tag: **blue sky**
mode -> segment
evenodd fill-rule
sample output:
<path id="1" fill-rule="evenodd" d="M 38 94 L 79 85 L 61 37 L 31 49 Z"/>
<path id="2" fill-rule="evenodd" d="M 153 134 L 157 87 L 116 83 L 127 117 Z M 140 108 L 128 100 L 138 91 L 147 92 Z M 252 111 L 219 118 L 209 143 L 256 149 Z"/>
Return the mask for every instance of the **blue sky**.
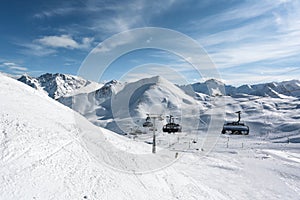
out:
<path id="1" fill-rule="evenodd" d="M 76 74 L 82 62 L 93 48 L 106 39 L 117 33 L 135 28 L 150 27 L 161 27 L 178 31 L 196 40 L 207 52 L 217 67 L 224 82 L 230 84 L 238 85 L 246 83 L 253 83 L 294 79 L 300 79 L 300 0 L 270 0 L 236 1 L 226 0 L 222 1 L 198 0 L 167 0 L 163 1 L 137 0 L 124 1 L 80 0 L 53 0 L 49 1 L 37 0 L 20 1 L 14 0 L 3 0 L 0 6 L 0 71 L 13 74 L 19 74 L 26 73 L 35 76 L 48 72 L 53 73 L 61 73 Z M 137 66 L 144 66 L 143 70 L 129 76 L 133 80 L 141 77 L 142 71 L 146 75 L 164 74 L 169 79 L 175 82 L 178 78 L 172 74 L 158 69 L 164 65 L 172 67 L 176 70 L 186 68 L 189 64 L 177 56 L 161 50 L 147 49 L 128 53 L 114 62 L 108 70 L 103 79 L 119 79 Z M 184 76 L 187 81 L 192 82 L 200 81 L 201 77 L 192 70 L 179 70 L 178 74 Z"/>

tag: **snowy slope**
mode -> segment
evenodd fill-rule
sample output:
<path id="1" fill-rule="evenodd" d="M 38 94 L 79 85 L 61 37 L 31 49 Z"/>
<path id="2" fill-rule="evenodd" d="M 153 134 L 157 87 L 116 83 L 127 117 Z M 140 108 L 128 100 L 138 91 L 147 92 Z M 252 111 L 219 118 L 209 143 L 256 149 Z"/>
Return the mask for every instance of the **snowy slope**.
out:
<path id="1" fill-rule="evenodd" d="M 242 121 L 249 125 L 250 129 L 250 134 L 259 137 L 263 137 L 267 139 L 273 139 L 282 137 L 285 141 L 289 136 L 298 135 L 299 137 L 300 123 L 300 99 L 296 98 L 283 98 L 261 97 L 245 95 L 238 98 L 224 97 L 224 101 L 226 102 L 226 121 L 236 121 L 237 119 L 236 111 L 242 111 Z"/>
<path id="2" fill-rule="evenodd" d="M 139 151 L 150 151 L 149 145 L 143 144 L 134 144 L 134 149 L 132 142 L 127 141 L 111 132 L 94 126 L 80 116 L 61 104 L 10 78 L 0 75 L 0 89 L 1 102 L 0 106 L 1 158 L 1 186 L 0 199 L 82 199 L 86 198 L 93 199 L 173 199 L 173 194 L 169 188 L 167 174 L 177 173 L 171 168 L 169 172 L 148 174 L 141 176 L 118 172 L 118 170 L 111 169 L 95 159 L 95 155 L 104 158 L 109 158 L 115 166 L 126 166 L 126 160 L 117 157 L 111 152 L 106 152 L 102 145 L 97 147 L 97 140 L 88 140 L 92 138 L 104 139 L 121 146 L 120 148 L 129 148 Z M 188 183 L 188 179 L 179 174 L 175 176 Z M 149 160 L 142 164 L 148 166 L 154 161 Z M 94 150 L 99 154 L 91 155 L 90 150 Z M 186 198 L 190 200 L 191 194 L 185 193 Z M 179 187 L 186 183 L 175 184 Z M 89 148 L 86 144 L 90 144 L 94 148 Z M 128 165 L 133 162 L 127 160 Z"/>
<path id="3" fill-rule="evenodd" d="M 132 168 L 145 169 L 161 161 L 162 157 L 146 154 L 146 158 L 139 161 L 123 156 L 127 153 L 142 154 L 150 150 L 149 145 L 125 138 L 107 130 L 94 126 L 82 117 L 63 105 L 27 86 L 10 78 L 0 75 L 0 123 L 1 143 L 0 147 L 1 157 L 0 199 L 119 199 L 126 200 L 161 199 L 165 200 L 176 199 L 188 200 L 211 199 L 222 199 L 226 200 L 239 199 L 300 199 L 300 158 L 299 143 L 272 143 L 265 140 L 259 140 L 255 137 L 231 136 L 220 136 L 213 152 L 207 152 L 203 149 L 205 156 L 197 150 L 205 138 L 205 135 L 199 135 L 186 151 L 177 151 L 176 148 L 191 140 L 182 136 L 175 147 L 169 151 L 173 154 L 179 152 L 179 157 L 175 163 L 169 167 L 151 172 L 138 174 L 120 172 L 120 169 Z M 286 107 L 285 101 L 277 105 L 282 109 Z M 115 148 L 122 150 L 118 153 L 110 151 Z"/>
<path id="4" fill-rule="evenodd" d="M 105 127 L 101 122 L 99 122 L 98 118 L 105 118 L 107 119 L 112 117 L 111 110 L 110 101 L 113 94 L 117 93 L 119 91 L 123 88 L 123 84 L 117 81 L 113 80 L 113 81 L 108 82 L 98 89 L 89 92 L 83 93 L 78 93 L 74 95 L 69 95 L 59 98 L 58 101 L 63 104 L 69 107 L 78 112 L 87 118 L 91 121 L 100 126 Z M 107 124 L 106 120 L 104 120 L 104 124 Z"/>

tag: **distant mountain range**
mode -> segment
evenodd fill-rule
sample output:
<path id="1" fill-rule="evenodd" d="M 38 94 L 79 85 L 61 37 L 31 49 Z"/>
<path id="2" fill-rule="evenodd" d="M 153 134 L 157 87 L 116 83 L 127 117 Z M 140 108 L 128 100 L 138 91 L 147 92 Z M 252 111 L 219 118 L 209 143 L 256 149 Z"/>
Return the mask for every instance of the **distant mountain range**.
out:
<path id="1" fill-rule="evenodd" d="M 226 85 L 218 80 L 210 79 L 204 82 L 199 82 L 187 85 L 179 86 L 178 87 L 190 95 L 195 95 L 190 91 L 205 94 L 211 96 L 225 94 L 229 96 L 237 96 L 242 94 L 258 96 L 268 96 L 276 98 L 284 98 L 285 96 L 300 97 L 300 80 L 294 80 L 279 82 L 274 82 L 250 85 L 244 85 L 237 87 L 230 85 Z M 89 92 L 95 91 L 103 87 L 102 89 L 97 92 L 97 95 L 108 95 L 107 92 L 111 92 L 110 87 L 118 83 L 118 85 L 124 85 L 115 80 L 113 80 L 105 84 L 96 83 L 82 78 L 77 76 L 62 74 L 58 73 L 54 74 L 47 73 L 37 77 L 32 77 L 28 75 L 22 75 L 18 80 L 36 89 L 43 90 L 52 98 L 57 99 L 61 97 L 69 96 L 76 93 L 73 92 L 85 93 L 88 91 L 84 90 L 80 91 L 79 89 L 85 88 L 85 89 L 89 86 Z M 213 89 L 215 88 L 222 89 L 224 87 L 225 91 L 220 91 Z"/>
<path id="2" fill-rule="evenodd" d="M 237 96 L 243 94 L 258 96 L 263 96 L 268 97 L 266 96 L 277 98 L 283 98 L 286 96 L 300 97 L 300 81 L 298 80 L 294 80 L 279 82 L 274 82 L 266 83 L 251 85 L 244 85 L 237 87 L 232 86 L 230 85 L 226 85 L 219 81 L 217 80 L 211 79 L 202 83 L 198 82 L 193 84 L 184 86 L 179 86 L 184 90 L 189 87 L 190 87 L 196 92 L 205 94 L 210 95 L 214 95 L 214 91 L 210 91 L 209 87 L 210 88 L 212 88 L 218 86 L 220 89 L 222 85 L 223 85 L 225 89 L 225 94 L 229 96 Z"/>

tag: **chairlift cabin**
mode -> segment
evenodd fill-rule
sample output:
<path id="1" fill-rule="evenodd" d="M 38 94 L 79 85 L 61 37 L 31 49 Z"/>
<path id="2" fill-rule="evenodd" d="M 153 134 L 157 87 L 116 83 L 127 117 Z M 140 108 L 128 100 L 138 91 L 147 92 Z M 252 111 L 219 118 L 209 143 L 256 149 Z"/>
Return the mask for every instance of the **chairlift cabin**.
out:
<path id="1" fill-rule="evenodd" d="M 148 115 L 147 117 L 144 123 L 143 122 L 143 127 L 153 127 L 153 122 L 152 124 L 151 119 Z"/>
<path id="2" fill-rule="evenodd" d="M 168 123 L 167 124 L 163 126 L 163 132 L 171 133 L 180 132 L 181 132 L 182 128 L 180 125 L 174 122 L 174 116 L 171 115 L 167 117 L 170 119 L 168 119 Z"/>
<path id="3" fill-rule="evenodd" d="M 241 115 L 241 111 L 236 112 L 238 115 L 238 121 L 234 122 L 231 122 L 224 124 L 222 131 L 222 134 L 228 133 L 238 135 L 248 135 L 249 133 L 249 127 L 243 123 L 240 123 Z"/>

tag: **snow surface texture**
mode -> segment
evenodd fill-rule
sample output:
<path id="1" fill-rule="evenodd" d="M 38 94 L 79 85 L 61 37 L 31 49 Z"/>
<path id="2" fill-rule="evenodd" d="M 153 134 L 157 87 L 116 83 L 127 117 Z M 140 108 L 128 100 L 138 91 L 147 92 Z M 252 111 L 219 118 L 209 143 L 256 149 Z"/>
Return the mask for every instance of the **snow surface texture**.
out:
<path id="1" fill-rule="evenodd" d="M 299 99 L 295 98 L 286 99 L 269 97 L 254 99 L 253 96 L 245 95 L 239 98 L 226 97 L 228 118 L 235 119 L 231 111 L 242 108 L 248 111 L 242 116 L 251 123 L 252 134 L 246 137 L 242 136 L 221 135 L 213 151 L 205 156 L 199 153 L 198 144 L 202 142 L 204 135 L 198 135 L 194 138 L 188 138 L 182 137 L 170 150 L 173 155 L 180 154 L 176 162 L 172 165 L 157 171 L 145 173 L 124 173 L 108 166 L 100 158 L 108 159 L 111 165 L 122 167 L 126 166 L 130 167 L 136 161 L 121 157 L 117 154 L 107 151 L 97 144 L 105 144 L 106 140 L 123 151 L 134 153 L 144 153 L 151 150 L 151 146 L 137 140 L 129 140 L 110 131 L 94 126 L 73 111 L 41 93 L 10 78 L 0 75 L 0 123 L 1 143 L 0 147 L 1 159 L 0 199 L 172 199 L 300 199 L 300 165 L 299 132 L 296 127 L 299 114 Z M 275 133 L 270 129 L 266 130 L 270 137 L 260 134 L 261 124 L 265 119 L 270 127 L 282 127 Z M 151 156 L 137 164 L 146 166 L 158 160 L 155 156 Z M 189 148 L 184 152 L 176 150 L 177 146 L 183 145 L 189 142 Z M 169 140 L 163 140 L 159 142 L 168 142 L 178 139 L 176 135 L 169 135 Z M 260 115 L 254 115 L 258 108 L 262 108 Z M 197 98 L 201 99 L 209 97 L 198 94 Z M 212 104 L 203 105 L 208 109 Z M 267 139 L 279 134 L 272 140 Z M 267 110 L 267 116 L 263 114 Z"/>

